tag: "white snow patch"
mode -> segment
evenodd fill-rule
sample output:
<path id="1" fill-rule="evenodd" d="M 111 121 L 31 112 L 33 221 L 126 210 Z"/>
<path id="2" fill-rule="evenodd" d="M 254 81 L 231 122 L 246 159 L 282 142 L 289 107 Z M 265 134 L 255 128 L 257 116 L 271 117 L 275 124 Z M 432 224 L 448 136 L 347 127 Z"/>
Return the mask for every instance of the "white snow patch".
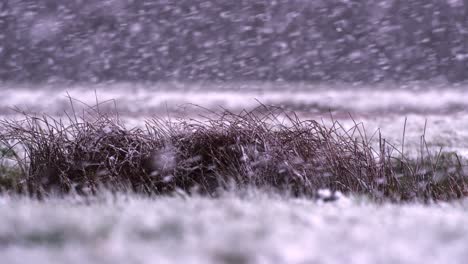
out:
<path id="1" fill-rule="evenodd" d="M 211 108 L 220 106 L 237 109 L 254 107 L 258 105 L 257 100 L 266 104 L 316 106 L 332 109 L 341 109 L 345 111 L 369 113 L 386 111 L 390 113 L 403 111 L 410 112 L 414 111 L 418 112 L 457 111 L 468 110 L 468 94 L 460 87 L 455 88 L 427 89 L 422 90 L 408 89 L 377 89 L 373 87 L 340 87 L 315 85 L 302 85 L 234 84 L 194 84 L 162 83 L 151 86 L 123 84 L 85 86 L 51 87 L 33 87 L 33 88 L 13 86 L 3 84 L 0 88 L 2 92 L 0 103 L 3 107 L 17 106 L 25 108 L 31 107 L 49 112 L 62 111 L 64 106 L 68 103 L 67 92 L 72 96 L 88 104 L 94 104 L 96 100 L 96 91 L 100 101 L 115 99 L 123 112 L 138 113 L 147 113 L 149 109 L 183 106 L 189 104 L 193 104 Z"/>
<path id="2" fill-rule="evenodd" d="M 228 195 L 219 199 L 199 198 L 162 198 L 154 199 L 120 196 L 101 199 L 87 203 L 76 200 L 53 200 L 38 202 L 25 199 L 3 198 L 0 208 L 0 257 L 5 264 L 22 263 L 186 263 L 416 263 L 463 263 L 468 257 L 466 246 L 468 242 L 468 202 L 425 206 L 420 204 L 398 205 L 387 204 L 377 205 L 352 198 L 349 203 L 319 203 L 302 199 L 288 199 L 263 195 L 254 195 L 243 198 Z"/>

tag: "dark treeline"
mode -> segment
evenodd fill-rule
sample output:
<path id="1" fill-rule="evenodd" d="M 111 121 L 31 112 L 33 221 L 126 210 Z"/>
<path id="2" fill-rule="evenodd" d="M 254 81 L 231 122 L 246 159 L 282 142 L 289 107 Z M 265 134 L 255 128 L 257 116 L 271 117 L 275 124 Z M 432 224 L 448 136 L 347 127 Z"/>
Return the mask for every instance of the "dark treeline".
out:
<path id="1" fill-rule="evenodd" d="M 369 82 L 387 80 L 400 81 L 442 78 L 451 81 L 468 80 L 468 0 L 234 0 L 102 0 L 1 0 L 0 5 L 0 81 L 40 81 L 57 80 L 80 81 L 105 81 L 110 80 L 129 81 L 188 80 L 220 80 L 359 81 Z"/>

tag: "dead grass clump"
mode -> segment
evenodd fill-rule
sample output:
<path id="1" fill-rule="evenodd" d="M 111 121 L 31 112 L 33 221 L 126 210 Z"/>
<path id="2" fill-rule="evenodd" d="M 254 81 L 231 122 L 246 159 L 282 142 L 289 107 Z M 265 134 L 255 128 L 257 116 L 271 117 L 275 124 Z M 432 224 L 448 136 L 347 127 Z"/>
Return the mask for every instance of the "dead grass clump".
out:
<path id="1" fill-rule="evenodd" d="M 244 186 L 271 187 L 277 189 L 285 189 L 297 195 L 304 194 L 313 194 L 320 188 L 328 188 L 347 192 L 351 190 L 358 192 L 371 191 L 373 178 L 378 176 L 378 168 L 372 149 L 363 143 L 352 138 L 353 133 L 349 134 L 336 124 L 330 129 L 312 120 L 302 121 L 294 116 L 289 116 L 279 109 L 271 109 L 265 113 L 255 111 L 238 114 L 225 112 L 205 122 L 196 124 L 183 124 L 181 129 L 170 136 L 171 145 L 179 152 L 176 159 L 184 163 L 188 160 L 195 161 L 191 166 L 178 163 L 173 171 L 174 179 L 174 186 L 184 186 L 184 189 L 199 186 L 209 192 L 215 186 Z"/>
<path id="2" fill-rule="evenodd" d="M 67 193 L 94 194 L 102 187 L 117 191 L 130 191 L 149 194 L 164 194 L 179 190 L 215 195 L 220 189 L 254 187 L 285 191 L 295 195 L 316 195 L 319 189 L 327 188 L 333 191 L 368 195 L 376 199 L 406 200 L 419 199 L 430 200 L 459 198 L 465 195 L 466 181 L 461 162 L 438 154 L 437 158 L 427 156 L 418 160 L 409 160 L 379 137 L 380 148 L 374 149 L 359 124 L 348 130 L 335 121 L 330 127 L 312 120 L 303 120 L 280 109 L 262 106 L 252 111 L 244 111 L 238 114 L 227 111 L 199 120 L 180 120 L 176 122 L 165 121 L 157 118 L 147 121 L 144 129 L 137 128 L 127 129 L 119 123 L 118 116 L 101 113 L 98 106 L 88 108 L 81 116 L 72 115 L 65 119 L 57 119 L 47 116 L 38 117 L 25 114 L 22 121 L 2 121 L 0 141 L 18 153 L 24 153 L 24 158 L 17 158 L 21 173 L 17 190 L 39 197 L 51 193 Z M 397 152 L 399 159 L 392 154 Z"/>
<path id="3" fill-rule="evenodd" d="M 5 145 L 11 146 L 19 152 L 24 153 L 24 158 L 17 160 L 24 169 L 21 182 L 20 191 L 27 191 L 31 194 L 41 196 L 49 192 L 64 193 L 73 192 L 94 194 L 100 185 L 115 190 L 122 190 L 127 187 L 139 192 L 151 192 L 150 181 L 146 178 L 148 174 L 142 161 L 148 159 L 154 149 L 158 148 L 158 142 L 149 140 L 142 130 L 137 129 L 127 130 L 120 125 L 118 120 L 91 109 L 81 118 L 74 116 L 64 120 L 59 120 L 46 116 L 38 117 L 24 114 L 25 119 L 21 121 L 2 121 L 2 131 L 1 138 Z"/>

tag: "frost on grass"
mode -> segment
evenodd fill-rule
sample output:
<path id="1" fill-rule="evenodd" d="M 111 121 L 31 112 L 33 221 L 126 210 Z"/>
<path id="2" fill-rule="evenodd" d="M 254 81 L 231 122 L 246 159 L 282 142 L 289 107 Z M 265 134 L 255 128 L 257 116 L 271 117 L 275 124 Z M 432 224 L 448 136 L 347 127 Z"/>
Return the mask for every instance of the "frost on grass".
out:
<path id="1" fill-rule="evenodd" d="M 116 115 L 101 113 L 98 105 L 88 109 L 81 117 L 73 113 L 65 120 L 44 116 L 33 116 L 25 114 L 22 121 L 2 120 L 0 138 L 5 146 L 21 151 L 26 155 L 24 159 L 18 159 L 20 177 L 16 188 L 18 192 L 27 192 L 32 195 L 42 197 L 51 193 L 64 193 L 96 194 L 101 187 L 116 191 L 127 191 L 149 194 L 165 194 L 180 190 L 190 193 L 200 193 L 215 196 L 222 189 L 241 189 L 245 187 L 255 187 L 287 192 L 297 196 L 315 196 L 320 195 L 317 191 L 324 188 L 345 193 L 364 194 L 376 199 L 390 199 L 395 201 L 419 199 L 428 200 L 444 200 L 464 197 L 467 192 L 464 162 L 454 153 L 423 153 L 419 159 L 409 160 L 379 134 L 374 135 L 380 145 L 376 150 L 370 140 L 358 123 L 352 129 L 345 129 L 338 121 L 328 126 L 313 120 L 302 120 L 293 113 L 262 105 L 251 111 L 210 113 L 211 117 L 203 119 L 170 121 L 154 118 L 147 121 L 144 128 L 126 129 Z"/>
<path id="2" fill-rule="evenodd" d="M 300 199 L 252 192 L 244 195 L 223 194 L 218 200 L 195 195 L 189 199 L 182 197 L 164 197 L 154 198 L 119 195 L 100 195 L 96 197 L 48 198 L 43 202 L 27 198 L 0 197 L 0 257 L 3 263 L 220 263 L 361 263 L 462 263 L 468 256 L 466 249 L 468 234 L 468 205 L 466 200 L 452 204 L 406 204 L 402 205 L 388 204 L 378 205 L 355 198 L 338 200 L 332 203 L 320 203 L 307 199 Z M 40 223 L 30 219 L 41 219 Z"/>

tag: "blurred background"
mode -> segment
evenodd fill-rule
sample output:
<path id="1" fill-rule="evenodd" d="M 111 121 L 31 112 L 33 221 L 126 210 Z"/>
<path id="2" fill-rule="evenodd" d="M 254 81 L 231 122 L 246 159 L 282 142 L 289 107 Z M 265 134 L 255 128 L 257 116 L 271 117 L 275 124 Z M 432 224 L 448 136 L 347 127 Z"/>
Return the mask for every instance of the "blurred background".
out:
<path id="1" fill-rule="evenodd" d="M 373 83 L 384 81 L 403 82 L 433 79 L 451 82 L 460 82 L 468 79 L 468 1 L 464 0 L 239 0 L 171 0 L 1 0 L 0 5 L 0 82 L 15 82 L 116 82 L 197 81 L 284 81 Z"/>

